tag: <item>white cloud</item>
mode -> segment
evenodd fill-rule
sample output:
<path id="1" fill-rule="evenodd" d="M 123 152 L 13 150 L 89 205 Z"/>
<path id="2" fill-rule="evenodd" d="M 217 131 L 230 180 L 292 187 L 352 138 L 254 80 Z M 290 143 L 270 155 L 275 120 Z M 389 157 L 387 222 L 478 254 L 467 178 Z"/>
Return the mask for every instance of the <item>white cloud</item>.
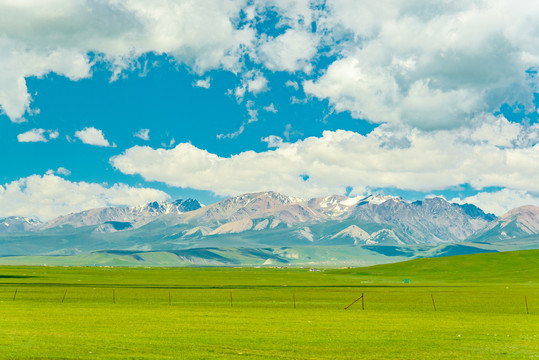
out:
<path id="1" fill-rule="evenodd" d="M 32 175 L 0 186 L 0 216 L 36 216 L 42 220 L 46 220 L 69 213 L 95 208 L 107 206 L 137 205 L 157 200 L 166 200 L 169 196 L 165 193 L 156 189 L 131 187 L 124 184 L 116 184 L 108 188 L 100 184 L 83 182 L 71 182 L 52 174 Z"/>
<path id="2" fill-rule="evenodd" d="M 17 140 L 20 142 L 47 142 L 50 140 L 58 138 L 59 132 L 55 130 L 47 130 L 39 128 L 40 129 L 32 129 L 26 132 L 17 135 Z"/>
<path id="3" fill-rule="evenodd" d="M 134 136 L 146 141 L 147 141 L 150 139 L 149 136 L 149 129 L 140 129 L 136 134 L 135 132 Z"/>
<path id="4" fill-rule="evenodd" d="M 249 74 L 249 78 L 247 78 L 245 82 L 247 90 L 255 95 L 259 93 L 264 92 L 269 90 L 268 85 L 268 81 L 264 76 L 263 74 L 257 71 L 256 71 Z"/>
<path id="5" fill-rule="evenodd" d="M 248 115 L 248 119 L 241 124 L 238 130 L 234 132 L 226 134 L 220 134 L 216 135 L 216 139 L 233 139 L 237 137 L 243 133 L 247 125 L 258 121 L 258 111 L 255 107 L 255 103 L 251 100 L 246 102 L 246 107 Z"/>
<path id="6" fill-rule="evenodd" d="M 115 143 L 111 145 L 108 140 L 106 140 L 103 134 L 102 130 L 97 129 L 93 127 L 88 127 L 81 130 L 75 132 L 75 137 L 79 138 L 83 143 L 96 146 L 107 147 L 116 147 Z"/>
<path id="7" fill-rule="evenodd" d="M 528 205 L 532 205 L 539 206 L 539 197 L 536 193 L 535 195 L 523 190 L 504 189 L 494 192 L 482 192 L 475 195 L 462 199 L 456 198 L 451 200 L 452 202 L 461 203 L 471 203 L 479 207 L 485 211 L 499 216 L 517 207 Z"/>
<path id="8" fill-rule="evenodd" d="M 260 46 L 260 56 L 266 67 L 271 70 L 294 72 L 300 70 L 309 74 L 312 68 L 311 62 L 312 58 L 316 55 L 317 49 L 318 38 L 311 33 L 304 30 L 288 29 L 285 33 L 275 38 L 269 39 Z"/>
<path id="9" fill-rule="evenodd" d="M 243 133 L 245 129 L 246 124 L 244 121 L 237 130 L 231 133 L 226 134 L 222 133 L 223 134 L 217 134 L 216 137 L 218 139 L 233 139 L 237 137 Z"/>
<path id="10" fill-rule="evenodd" d="M 68 176 L 71 174 L 71 171 L 63 167 L 59 167 L 56 172 L 56 173 L 61 175 Z"/>
<path id="11" fill-rule="evenodd" d="M 197 80 L 194 84 L 195 86 L 207 89 L 210 88 L 211 83 L 210 82 L 210 78 L 208 77 L 204 79 L 201 79 Z"/>
<path id="12" fill-rule="evenodd" d="M 391 187 L 405 190 L 432 191 L 467 183 L 477 189 L 496 186 L 520 190 L 539 191 L 536 175 L 539 171 L 539 143 L 532 146 L 515 144 L 505 148 L 497 145 L 511 142 L 503 139 L 503 133 L 484 139 L 477 140 L 475 130 L 443 130 L 426 133 L 405 127 L 394 128 L 388 125 L 382 125 L 366 136 L 350 131 L 325 131 L 320 138 L 312 137 L 293 143 L 280 142 L 277 137 L 263 139 L 271 146 L 279 146 L 274 150 L 260 152 L 246 151 L 230 157 L 221 157 L 184 142 L 170 150 L 136 146 L 111 159 L 112 165 L 126 174 L 140 174 L 147 180 L 164 182 L 172 186 L 187 187 L 213 191 L 220 195 L 230 195 L 266 189 L 270 189 L 302 197 L 318 196 L 330 193 L 344 193 L 347 186 L 353 187 L 358 194 L 370 188 Z M 494 129 L 499 128 L 501 122 L 509 123 L 503 118 L 491 117 L 483 120 L 489 122 Z M 536 128 L 519 125 L 521 136 L 531 132 L 537 132 Z M 300 181 L 300 174 L 309 174 L 309 181 Z"/>
<path id="13" fill-rule="evenodd" d="M 253 71 L 248 71 L 242 74 L 241 84 L 236 87 L 233 91 L 229 90 L 228 94 L 233 94 L 236 98 L 238 102 L 241 102 L 247 92 L 257 95 L 258 93 L 265 92 L 269 90 L 268 81 L 261 72 L 256 70 L 251 70 Z"/>
<path id="14" fill-rule="evenodd" d="M 57 139 L 59 137 L 59 133 L 56 129 L 55 131 L 49 131 L 49 139 Z"/>
<path id="15" fill-rule="evenodd" d="M 320 98 L 328 98 L 338 111 L 350 111 L 354 117 L 365 118 L 376 123 L 403 122 L 422 129 L 447 129 L 465 125 L 478 113 L 495 111 L 504 102 L 513 103 L 517 101 L 534 110 L 532 93 L 537 87 L 537 80 L 528 78 L 526 70 L 539 64 L 538 30 L 539 4 L 527 2 L 495 1 L 445 2 L 434 5 L 429 1 L 409 2 L 381 2 L 375 3 L 346 0 L 330 0 L 327 4 L 331 15 L 325 18 L 324 26 L 334 35 L 352 33 L 351 41 L 344 41 L 334 50 L 343 55 L 332 64 L 321 78 L 304 82 L 305 92 Z"/>
<path id="16" fill-rule="evenodd" d="M 271 135 L 267 137 L 261 139 L 261 141 L 266 142 L 268 146 L 268 148 L 277 148 L 283 145 L 283 140 L 281 137 L 273 135 Z"/>
<path id="17" fill-rule="evenodd" d="M 268 80 L 261 74 L 266 70 L 310 73 L 314 64 L 323 72 L 304 82 L 305 91 L 312 96 L 329 100 L 337 111 L 349 111 L 356 117 L 365 118 L 375 123 L 401 123 L 427 130 L 448 129 L 466 125 L 479 113 L 496 111 L 503 102 L 524 104 L 529 111 L 534 110 L 533 94 L 539 87 L 538 79 L 525 71 L 539 66 L 539 4 L 534 2 L 494 1 L 460 1 L 432 3 L 426 0 L 415 1 L 371 2 L 348 0 L 328 0 L 324 6 L 316 6 L 312 1 L 264 0 L 249 2 L 242 0 L 166 0 L 149 2 L 145 0 L 68 1 L 62 0 L 27 0 L 0 2 L 0 106 L 12 121 L 22 121 L 25 113 L 31 113 L 31 98 L 24 80 L 30 76 L 42 77 L 52 71 L 75 81 L 92 75 L 89 53 L 97 54 L 98 60 L 107 62 L 114 73 L 113 78 L 136 67 L 136 60 L 145 53 L 167 54 L 179 64 L 186 65 L 200 75 L 212 69 L 224 69 L 240 75 L 242 83 L 233 93 L 240 100 L 246 92 L 256 94 L 269 90 Z M 258 23 L 266 21 L 269 12 L 278 12 L 277 29 L 282 30 L 278 36 L 257 33 Z M 338 59 L 328 66 L 316 61 L 321 57 Z M 197 80 L 196 86 L 209 87 L 209 78 Z M 258 70 L 253 70 L 246 58 L 255 63 Z M 290 80 L 287 85 L 299 88 Z"/>
<path id="18" fill-rule="evenodd" d="M 32 99 L 28 93 L 25 77 L 42 76 L 52 71 L 74 80 L 89 77 L 91 73 L 91 65 L 87 54 L 91 52 L 108 62 L 116 78 L 123 70 L 132 68 L 135 59 L 148 52 L 166 53 L 174 58 L 178 63 L 185 64 L 199 73 L 216 68 L 232 70 L 240 68 L 239 57 L 254 39 L 254 30 L 247 28 L 235 29 L 233 22 L 244 4 L 244 0 L 205 0 L 163 1 L 149 2 L 145 0 L 94 1 L 82 0 L 76 1 L 54 0 L 48 1 L 27 0 L 23 1 L 5 1 L 0 3 L 0 55 L 0 103 L 3 111 L 14 121 L 23 117 L 24 113 L 30 109 Z"/>
<path id="19" fill-rule="evenodd" d="M 289 80 L 287 80 L 287 83 L 286 81 L 285 86 L 294 88 L 297 91 L 299 88 L 299 84 L 297 82 Z"/>
<path id="20" fill-rule="evenodd" d="M 267 112 L 275 113 L 279 112 L 278 111 L 273 103 L 272 103 L 269 105 L 264 107 L 263 110 Z"/>
<path id="21" fill-rule="evenodd" d="M 60 167 L 55 171 L 51 169 L 50 169 L 46 171 L 46 175 L 52 175 L 57 174 L 61 175 L 68 176 L 71 174 L 71 171 L 63 167 Z"/>

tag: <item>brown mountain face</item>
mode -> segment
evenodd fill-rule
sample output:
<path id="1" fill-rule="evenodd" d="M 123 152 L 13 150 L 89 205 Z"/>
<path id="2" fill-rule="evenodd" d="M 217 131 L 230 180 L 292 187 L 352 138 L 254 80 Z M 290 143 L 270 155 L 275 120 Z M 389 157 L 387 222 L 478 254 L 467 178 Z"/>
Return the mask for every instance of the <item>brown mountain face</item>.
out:
<path id="1" fill-rule="evenodd" d="M 509 211 L 493 221 L 484 229 L 473 236 L 473 241 L 497 241 L 499 240 L 506 241 L 517 238 L 528 237 L 535 235 L 539 235 L 539 207 L 531 205 L 526 205 Z M 532 239 L 529 241 L 537 241 Z"/>
<path id="2" fill-rule="evenodd" d="M 252 193 L 228 198 L 185 215 L 184 220 L 199 223 L 209 223 L 213 222 L 220 223 L 233 222 L 248 218 L 252 219 L 263 218 L 273 218 L 282 223 L 289 224 L 320 220 L 324 218 L 324 215 L 317 212 L 308 207 L 304 200 L 269 191 L 270 192 Z"/>
<path id="3" fill-rule="evenodd" d="M 299 237 L 313 243 L 320 241 L 329 244 L 339 242 L 345 244 L 437 244 L 463 241 L 492 223 L 495 217 L 472 205 L 462 205 L 452 204 L 441 198 L 433 198 L 411 203 L 398 197 L 377 195 L 350 197 L 335 195 L 306 200 L 269 191 L 231 197 L 202 208 L 196 200 L 169 202 L 156 202 L 134 207 L 93 209 L 60 217 L 42 225 L 41 230 L 69 225 L 73 227 L 96 226 L 95 232 L 131 231 L 156 220 L 162 221 L 152 228 L 153 236 L 159 236 L 159 231 L 166 232 L 166 227 L 179 227 L 171 237 L 201 238 L 229 234 L 238 234 L 250 231 L 264 236 L 275 229 L 290 231 L 290 237 Z M 517 215 L 511 213 L 497 221 L 508 222 L 515 216 L 520 227 L 532 232 L 539 228 L 539 222 L 532 222 L 536 213 L 532 208 L 519 211 Z"/>
<path id="4" fill-rule="evenodd" d="M 263 192 L 231 197 L 217 203 L 183 215 L 183 221 L 200 225 L 214 224 L 217 228 L 212 234 L 237 233 L 245 231 L 272 229 L 281 224 L 289 227 L 304 224 L 354 220 L 360 223 L 373 223 L 386 225 L 393 229 L 375 235 L 378 241 L 385 236 L 394 244 L 434 244 L 463 241 L 490 223 L 495 218 L 472 205 L 463 206 L 452 204 L 441 198 L 434 198 L 410 203 L 398 197 L 374 195 L 363 197 L 350 197 L 335 195 L 312 199 L 308 201 L 272 192 Z M 357 235 L 358 231 L 343 232 L 337 237 L 350 236 L 357 243 L 362 241 L 366 242 L 368 238 Z M 335 237 L 343 228 L 334 233 L 318 235 L 319 238 Z M 311 234 L 308 238 L 316 240 L 317 234 Z M 369 234 L 369 242 L 375 242 L 373 235 Z"/>
<path id="5" fill-rule="evenodd" d="M 59 227 L 66 225 L 72 226 L 76 228 L 85 226 L 100 225 L 110 222 L 119 222 L 128 224 L 132 227 L 136 228 L 144 225 L 164 215 L 177 215 L 200 208 L 201 204 L 197 200 L 191 199 L 185 200 L 177 200 L 173 202 L 163 201 L 149 203 L 142 205 L 130 207 L 107 207 L 88 210 L 81 212 L 58 217 L 47 222 L 41 225 L 40 229 L 45 229 Z"/>

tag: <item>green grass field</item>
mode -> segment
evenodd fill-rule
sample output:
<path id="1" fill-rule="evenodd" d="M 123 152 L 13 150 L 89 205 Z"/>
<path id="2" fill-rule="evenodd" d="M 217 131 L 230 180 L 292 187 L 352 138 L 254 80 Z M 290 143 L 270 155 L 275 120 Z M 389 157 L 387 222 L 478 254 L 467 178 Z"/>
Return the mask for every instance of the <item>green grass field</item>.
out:
<path id="1" fill-rule="evenodd" d="M 522 359 L 539 358 L 539 250 L 414 260 L 409 262 L 363 268 L 317 271 L 306 269 L 232 268 L 117 268 L 39 267 L 0 266 L 0 359 L 269 359 Z M 348 309 L 343 308 L 364 294 L 364 311 L 360 300 Z M 410 280 L 410 284 L 402 283 L 405 278 Z M 528 315 L 526 311 L 525 297 L 528 303 Z"/>

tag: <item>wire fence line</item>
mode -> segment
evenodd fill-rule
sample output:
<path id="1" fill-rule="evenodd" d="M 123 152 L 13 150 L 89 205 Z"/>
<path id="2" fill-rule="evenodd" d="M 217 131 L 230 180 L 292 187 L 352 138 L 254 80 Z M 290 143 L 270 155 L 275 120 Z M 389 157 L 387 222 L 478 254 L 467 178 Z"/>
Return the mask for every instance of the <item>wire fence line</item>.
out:
<path id="1" fill-rule="evenodd" d="M 376 291 L 365 289 L 359 293 L 357 289 L 346 288 L 326 290 L 282 289 L 214 289 L 143 288 L 79 287 L 46 287 L 28 286 L 10 287 L 2 286 L 0 290 L 0 302 L 79 304 L 87 303 L 121 305 L 216 306 L 228 307 L 233 309 L 256 307 L 302 309 L 322 308 L 364 311 L 483 312 L 535 314 L 534 297 L 520 292 L 493 297 L 491 293 L 478 293 L 440 292 L 436 293 L 425 291 L 414 293 L 403 291 Z"/>

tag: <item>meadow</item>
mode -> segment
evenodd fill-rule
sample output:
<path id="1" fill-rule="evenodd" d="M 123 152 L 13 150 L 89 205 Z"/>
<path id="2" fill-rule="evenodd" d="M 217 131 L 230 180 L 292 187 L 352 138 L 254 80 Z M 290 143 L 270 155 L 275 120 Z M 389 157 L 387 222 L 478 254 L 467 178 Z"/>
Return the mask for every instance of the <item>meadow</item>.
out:
<path id="1" fill-rule="evenodd" d="M 522 359 L 539 358 L 539 250 L 524 251 L 414 260 L 401 263 L 348 269 L 256 268 L 137 268 L 0 266 L 0 359 L 499 359 Z M 363 294 L 364 310 L 361 300 L 344 309 Z"/>

